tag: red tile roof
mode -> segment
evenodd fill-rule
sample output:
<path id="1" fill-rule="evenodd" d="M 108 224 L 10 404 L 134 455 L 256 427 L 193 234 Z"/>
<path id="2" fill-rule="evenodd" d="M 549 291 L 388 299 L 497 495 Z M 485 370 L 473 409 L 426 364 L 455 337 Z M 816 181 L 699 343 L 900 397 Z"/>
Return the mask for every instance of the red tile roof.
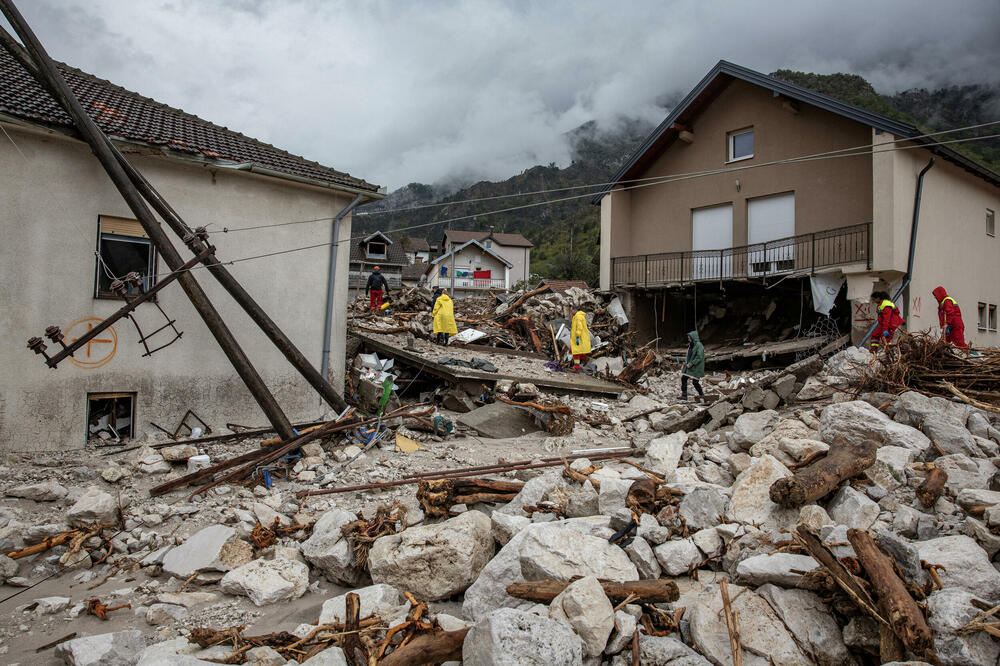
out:
<path id="1" fill-rule="evenodd" d="M 288 152 L 125 89 L 64 64 L 57 63 L 63 76 L 86 110 L 105 133 L 113 137 L 148 144 L 202 159 L 246 163 L 292 175 L 314 179 L 326 183 L 377 193 L 378 186 Z M 57 103 L 5 49 L 0 48 L 0 113 L 45 126 L 66 129 L 72 126 L 70 119 Z"/>
<path id="2" fill-rule="evenodd" d="M 504 233 L 491 233 L 487 231 L 479 231 L 445 230 L 445 234 L 446 238 L 454 243 L 463 243 L 473 240 L 482 241 L 491 236 L 500 245 L 506 246 L 529 247 L 533 247 L 533 243 L 520 234 Z"/>

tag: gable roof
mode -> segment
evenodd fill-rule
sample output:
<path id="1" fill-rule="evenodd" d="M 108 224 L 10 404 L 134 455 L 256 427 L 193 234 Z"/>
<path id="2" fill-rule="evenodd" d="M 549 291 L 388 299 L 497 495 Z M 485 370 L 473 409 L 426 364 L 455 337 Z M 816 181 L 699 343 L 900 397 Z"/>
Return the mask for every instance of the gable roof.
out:
<path id="1" fill-rule="evenodd" d="M 473 231 L 451 230 L 449 229 L 444 231 L 446 242 L 449 241 L 453 243 L 463 243 L 473 240 L 484 240 L 491 237 L 497 244 L 505 246 L 524 247 L 533 247 L 533 244 L 521 234 L 511 233 L 496 233 L 485 231 Z"/>
<path id="2" fill-rule="evenodd" d="M 414 280 L 418 280 L 427 270 L 430 266 L 430 264 L 418 261 L 411 265 L 404 265 L 402 269 L 402 275 L 403 279 Z"/>
<path id="3" fill-rule="evenodd" d="M 352 236 L 350 244 L 350 263 L 364 263 L 366 267 L 381 266 L 408 266 L 409 262 L 401 245 L 390 241 L 386 245 L 386 258 L 377 260 L 368 257 L 364 249 L 368 241 L 376 237 L 381 237 L 388 241 L 390 239 L 380 232 L 375 232 L 371 234 L 361 234 Z"/>
<path id="4" fill-rule="evenodd" d="M 509 268 L 513 268 L 513 264 L 489 248 L 484 245 L 478 240 L 473 239 L 453 248 L 452 251 L 443 254 L 430 262 L 431 265 L 435 265 L 453 254 L 460 252 L 467 247 L 471 245 L 476 245 L 484 252 L 492 256 Z"/>
<path id="5" fill-rule="evenodd" d="M 60 72 L 85 109 L 104 133 L 115 139 L 144 144 L 160 149 L 169 154 L 244 170 L 274 171 L 265 175 L 289 176 L 316 181 L 321 184 L 364 194 L 374 199 L 384 197 L 378 186 L 288 152 L 125 89 L 65 64 L 56 63 Z M 5 49 L 0 48 L 0 113 L 33 124 L 62 131 L 73 131 L 73 123 L 63 109 Z"/>
<path id="6" fill-rule="evenodd" d="M 403 243 L 407 252 L 429 252 L 430 250 L 429 244 L 425 238 L 405 237 Z"/>
<path id="7" fill-rule="evenodd" d="M 640 145 L 601 191 L 590 202 L 596 204 L 620 181 L 627 180 L 646 166 L 675 140 L 680 131 L 677 125 L 688 125 L 734 80 L 740 80 L 771 90 L 776 96 L 780 95 L 830 112 L 901 138 L 916 137 L 923 133 L 914 126 L 790 83 L 721 59 Z M 1000 185 L 1000 174 L 946 146 L 931 146 L 926 149 L 952 162 L 995 185 Z M 917 144 L 935 143 L 935 137 L 913 138 Z"/>
<path id="8" fill-rule="evenodd" d="M 392 239 L 381 231 L 377 231 L 363 237 L 361 242 L 366 244 L 377 238 L 381 238 L 385 242 L 390 245 L 393 244 Z"/>

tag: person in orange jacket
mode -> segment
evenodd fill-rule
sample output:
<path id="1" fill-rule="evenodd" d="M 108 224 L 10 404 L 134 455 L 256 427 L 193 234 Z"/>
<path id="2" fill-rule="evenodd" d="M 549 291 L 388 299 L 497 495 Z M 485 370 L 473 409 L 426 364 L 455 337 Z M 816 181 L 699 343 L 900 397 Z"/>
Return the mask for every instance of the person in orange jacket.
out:
<path id="1" fill-rule="evenodd" d="M 959 347 L 964 348 L 968 347 L 964 337 L 964 322 L 962 318 L 961 309 L 953 297 L 949 296 L 943 286 L 938 286 L 932 292 L 938 303 L 939 326 L 943 330 L 945 341 Z"/>
<path id="2" fill-rule="evenodd" d="M 896 329 L 904 323 L 899 310 L 884 291 L 872 292 L 871 299 L 876 305 L 877 311 L 877 325 L 871 336 L 870 346 L 872 353 L 877 353 L 882 345 L 891 342 Z"/>

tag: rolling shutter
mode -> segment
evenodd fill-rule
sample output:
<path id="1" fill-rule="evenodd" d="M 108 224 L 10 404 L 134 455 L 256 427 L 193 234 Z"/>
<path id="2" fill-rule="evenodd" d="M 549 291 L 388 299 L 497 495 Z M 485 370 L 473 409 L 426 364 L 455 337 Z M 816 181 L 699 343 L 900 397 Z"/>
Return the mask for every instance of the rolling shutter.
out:
<path id="1" fill-rule="evenodd" d="M 103 215 L 100 218 L 100 230 L 102 234 L 111 234 L 130 237 L 141 238 L 148 238 L 141 224 L 137 220 Z"/>

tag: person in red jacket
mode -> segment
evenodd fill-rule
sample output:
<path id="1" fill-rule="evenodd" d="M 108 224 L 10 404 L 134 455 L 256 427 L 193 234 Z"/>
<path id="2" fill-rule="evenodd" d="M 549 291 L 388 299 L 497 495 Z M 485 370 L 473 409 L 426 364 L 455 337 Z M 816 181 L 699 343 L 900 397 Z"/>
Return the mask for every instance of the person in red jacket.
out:
<path id="1" fill-rule="evenodd" d="M 938 286 L 932 292 L 938 303 L 939 325 L 943 331 L 946 342 L 953 344 L 958 347 L 964 348 L 968 346 L 964 337 L 964 324 L 960 308 L 954 298 L 950 297 L 942 286 Z"/>
<path id="2" fill-rule="evenodd" d="M 877 312 L 877 325 L 872 334 L 870 343 L 872 353 L 877 353 L 882 344 L 888 344 L 892 340 L 895 330 L 904 323 L 899 310 L 891 300 L 886 292 L 877 291 L 872 293 L 871 300 L 876 304 Z"/>

